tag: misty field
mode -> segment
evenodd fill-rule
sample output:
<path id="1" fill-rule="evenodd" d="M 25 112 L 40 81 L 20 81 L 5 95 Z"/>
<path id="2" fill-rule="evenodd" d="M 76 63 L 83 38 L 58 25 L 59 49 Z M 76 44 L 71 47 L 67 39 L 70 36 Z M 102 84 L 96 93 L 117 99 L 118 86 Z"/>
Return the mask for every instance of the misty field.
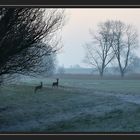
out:
<path id="1" fill-rule="evenodd" d="M 87 77 L 78 76 L 75 78 L 70 76 L 60 78 L 59 87 L 57 88 L 52 88 L 51 85 L 55 78 L 34 79 L 30 79 L 26 80 L 24 79 L 16 84 L 3 85 L 0 89 L 0 132 L 43 132 L 47 133 L 52 132 L 113 132 L 133 132 L 140 131 L 140 80 L 97 80 Z M 34 93 L 34 87 L 40 83 L 40 81 L 43 81 L 43 89 L 37 91 L 37 93 Z"/>

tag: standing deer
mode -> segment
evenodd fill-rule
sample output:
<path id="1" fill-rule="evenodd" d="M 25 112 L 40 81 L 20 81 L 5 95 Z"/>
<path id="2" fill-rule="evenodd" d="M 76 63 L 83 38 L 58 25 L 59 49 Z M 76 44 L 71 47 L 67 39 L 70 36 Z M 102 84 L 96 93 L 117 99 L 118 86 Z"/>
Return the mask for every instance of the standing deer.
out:
<path id="1" fill-rule="evenodd" d="M 53 82 L 52 87 L 58 86 L 56 87 L 58 88 L 59 79 L 57 77 L 56 81 L 57 79 L 57 82 Z"/>
<path id="2" fill-rule="evenodd" d="M 34 92 L 36 93 L 37 90 L 42 89 L 43 85 L 42 81 L 41 84 L 41 85 L 35 87 Z"/>

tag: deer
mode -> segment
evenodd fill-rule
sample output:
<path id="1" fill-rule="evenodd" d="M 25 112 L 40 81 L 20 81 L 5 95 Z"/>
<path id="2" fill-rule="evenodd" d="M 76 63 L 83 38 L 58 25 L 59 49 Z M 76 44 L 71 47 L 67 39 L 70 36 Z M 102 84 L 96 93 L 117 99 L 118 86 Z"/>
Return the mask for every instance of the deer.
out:
<path id="1" fill-rule="evenodd" d="M 58 88 L 59 79 L 57 77 L 56 81 L 57 79 L 57 82 L 53 82 L 52 87 L 58 86 L 56 87 Z"/>
<path id="2" fill-rule="evenodd" d="M 43 85 L 43 84 L 44 83 L 40 82 L 41 85 L 35 87 L 34 92 L 36 93 L 37 90 L 42 89 Z"/>

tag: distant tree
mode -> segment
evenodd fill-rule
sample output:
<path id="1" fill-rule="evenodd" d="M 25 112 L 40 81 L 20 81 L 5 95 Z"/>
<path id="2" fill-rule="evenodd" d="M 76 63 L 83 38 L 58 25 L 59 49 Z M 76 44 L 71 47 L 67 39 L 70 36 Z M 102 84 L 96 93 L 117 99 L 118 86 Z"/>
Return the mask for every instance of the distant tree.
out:
<path id="1" fill-rule="evenodd" d="M 140 57 L 136 56 L 135 56 L 132 60 L 129 66 L 128 67 L 128 71 L 131 72 L 136 73 L 140 73 Z"/>
<path id="2" fill-rule="evenodd" d="M 119 68 L 121 75 L 121 77 L 125 77 L 124 76 L 127 71 L 127 69 L 133 58 L 133 51 L 137 46 L 138 48 L 138 41 L 137 37 L 138 37 L 136 30 L 132 25 L 127 25 L 124 23 L 120 21 L 111 21 L 112 27 L 113 27 L 114 37 L 114 45 L 113 43 L 112 48 L 113 50 L 118 63 Z"/>
<path id="3" fill-rule="evenodd" d="M 79 64 L 77 64 L 73 66 L 73 68 L 80 69 L 81 68 Z"/>
<path id="4" fill-rule="evenodd" d="M 112 60 L 114 58 L 114 54 L 112 48 L 112 47 L 114 40 L 114 36 L 112 30 L 111 24 L 108 20 L 107 22 L 101 23 L 98 25 L 98 29 L 96 34 L 93 33 L 93 31 L 90 32 L 92 36 L 92 40 L 93 39 L 92 43 L 87 43 L 84 47 L 86 52 L 86 56 L 85 57 L 84 62 L 90 65 L 94 68 L 97 68 L 101 77 L 103 77 L 104 73 L 104 71 L 107 66 Z"/>
<path id="5" fill-rule="evenodd" d="M 65 73 L 65 70 L 64 66 L 60 66 L 57 71 L 59 71 L 57 72 L 61 75 Z"/>
<path id="6" fill-rule="evenodd" d="M 45 57 L 51 55 L 55 53 L 61 48 L 60 43 L 59 45 L 60 40 L 56 39 L 57 31 L 63 27 L 64 23 L 64 11 L 62 10 L 53 9 L 33 8 L 0 8 L 0 77 L 5 74 L 11 75 L 12 74 L 21 74 L 25 75 L 34 74 L 32 73 L 37 74 L 39 71 L 42 72 L 42 61 L 44 64 L 44 60 L 48 59 L 50 57 Z M 48 68 L 47 64 L 45 68 Z"/>

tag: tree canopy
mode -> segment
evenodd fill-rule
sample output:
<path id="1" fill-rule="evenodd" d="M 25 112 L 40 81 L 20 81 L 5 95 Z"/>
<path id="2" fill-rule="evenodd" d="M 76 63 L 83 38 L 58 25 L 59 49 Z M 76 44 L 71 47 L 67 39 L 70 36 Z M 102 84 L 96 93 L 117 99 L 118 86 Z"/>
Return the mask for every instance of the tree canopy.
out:
<path id="1" fill-rule="evenodd" d="M 53 9 L 33 8 L 0 8 L 0 76 L 4 74 L 13 74 L 17 73 L 27 75 L 31 73 L 35 73 L 40 71 L 38 71 L 41 66 L 43 58 L 44 58 L 55 53 L 59 50 L 59 42 L 61 41 L 56 38 L 57 31 L 58 31 L 63 27 L 64 23 L 64 10 Z"/>

